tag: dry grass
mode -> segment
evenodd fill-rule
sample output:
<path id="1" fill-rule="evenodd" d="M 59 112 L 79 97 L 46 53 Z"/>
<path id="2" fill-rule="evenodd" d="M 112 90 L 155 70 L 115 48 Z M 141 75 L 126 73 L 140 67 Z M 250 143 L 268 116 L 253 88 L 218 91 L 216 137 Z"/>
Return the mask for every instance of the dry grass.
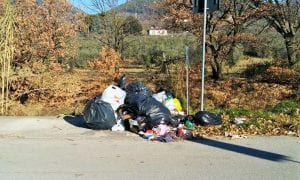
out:
<path id="1" fill-rule="evenodd" d="M 238 61 L 238 63 L 232 67 L 228 66 L 225 66 L 224 68 L 224 72 L 228 74 L 238 74 L 245 71 L 249 65 L 253 65 L 258 64 L 268 63 L 272 62 L 272 59 L 268 58 L 260 58 L 248 57 L 246 56 L 244 57 Z"/>
<path id="2" fill-rule="evenodd" d="M 31 72 L 24 69 L 20 74 L 15 74 L 14 85 L 16 86 L 12 96 L 13 102 L 10 107 L 9 115 L 32 115 L 36 114 L 43 115 L 55 115 L 63 113 L 80 113 L 88 100 L 95 96 L 100 94 L 109 85 L 115 83 L 112 77 L 106 73 L 97 69 L 88 69 L 82 70 L 76 69 L 71 72 L 66 71 L 64 68 L 53 68 L 58 65 L 52 65 L 52 70 L 37 74 Z M 273 83 L 251 82 L 241 79 L 233 78 L 215 82 L 207 79 L 205 88 L 206 108 L 212 109 L 217 108 L 227 108 L 238 107 L 255 109 L 259 108 L 261 109 L 273 106 L 281 101 L 292 98 L 300 100 L 300 95 L 293 85 L 282 85 Z M 185 101 L 184 71 L 181 66 L 173 67 L 172 80 L 164 74 L 159 74 L 156 70 L 146 69 L 138 66 L 138 72 L 133 65 L 130 68 L 125 70 L 121 68 L 118 71 L 119 75 L 125 73 L 127 76 L 127 83 L 134 81 L 143 81 L 149 88 L 155 92 L 159 87 L 163 87 L 172 91 L 181 99 Z M 195 111 L 199 108 L 200 90 L 200 80 L 199 75 L 195 74 L 198 70 L 198 67 L 194 67 L 196 71 L 191 70 L 190 79 L 190 98 L 192 107 Z M 22 105 L 20 102 L 20 96 L 27 94 L 27 99 Z M 31 112 L 34 108 L 36 112 Z"/>
<path id="3" fill-rule="evenodd" d="M 72 72 L 52 73 L 48 72 L 43 73 L 36 76 L 30 76 L 30 81 L 26 83 L 30 84 L 30 87 L 25 87 L 14 92 L 12 98 L 13 100 L 10 104 L 8 115 L 54 115 L 61 114 L 80 113 L 82 110 L 86 102 L 93 97 L 100 94 L 109 83 L 105 79 L 105 75 L 101 73 L 94 70 L 75 70 Z M 22 97 L 26 98 L 23 103 L 21 100 Z"/>

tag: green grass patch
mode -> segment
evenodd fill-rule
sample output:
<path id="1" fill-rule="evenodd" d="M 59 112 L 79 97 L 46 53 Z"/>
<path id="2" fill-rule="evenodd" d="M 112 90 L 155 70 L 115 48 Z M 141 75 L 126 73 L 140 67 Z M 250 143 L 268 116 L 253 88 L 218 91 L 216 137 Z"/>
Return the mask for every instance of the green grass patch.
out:
<path id="1" fill-rule="evenodd" d="M 91 60 L 96 58 L 99 57 L 100 49 L 100 44 L 99 42 L 92 34 L 88 35 L 79 34 L 78 36 L 78 40 L 80 45 L 79 50 L 79 56 L 75 63 L 77 67 L 85 67 L 87 63 L 88 60 Z"/>
<path id="2" fill-rule="evenodd" d="M 271 112 L 279 114 L 284 114 L 288 115 L 295 116 L 299 115 L 299 111 L 300 107 L 298 103 L 296 101 L 292 101 L 286 100 L 288 101 L 284 101 L 277 104 L 277 105 L 270 109 L 271 111 Z"/>
<path id="3" fill-rule="evenodd" d="M 175 36 L 177 35 L 171 36 L 144 36 L 131 36 L 126 39 L 126 46 L 122 55 L 126 58 L 135 58 L 139 60 L 143 64 L 149 65 L 154 64 L 158 65 L 164 60 L 176 59 L 180 59 L 185 58 L 185 47 L 187 44 L 190 48 L 191 58 L 191 62 L 198 60 L 200 56 L 201 52 L 195 36 Z"/>

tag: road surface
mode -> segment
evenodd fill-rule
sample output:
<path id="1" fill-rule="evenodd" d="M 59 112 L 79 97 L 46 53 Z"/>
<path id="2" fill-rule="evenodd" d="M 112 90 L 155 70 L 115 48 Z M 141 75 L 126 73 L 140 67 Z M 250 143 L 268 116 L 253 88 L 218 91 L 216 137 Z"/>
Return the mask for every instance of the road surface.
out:
<path id="1" fill-rule="evenodd" d="M 275 137 L 249 137 L 245 139 L 228 139 L 206 138 L 170 143 L 151 142 L 129 132 L 95 131 L 85 128 L 82 118 L 69 116 L 70 117 L 0 117 L 0 180 L 51 180 L 55 179 L 69 180 L 78 179 L 82 180 L 107 179 L 127 180 L 141 179 L 145 180 L 150 179 L 162 180 L 175 179 L 203 180 L 210 179 L 251 180 L 255 179 L 276 180 L 300 180 L 300 138 L 279 136 Z"/>

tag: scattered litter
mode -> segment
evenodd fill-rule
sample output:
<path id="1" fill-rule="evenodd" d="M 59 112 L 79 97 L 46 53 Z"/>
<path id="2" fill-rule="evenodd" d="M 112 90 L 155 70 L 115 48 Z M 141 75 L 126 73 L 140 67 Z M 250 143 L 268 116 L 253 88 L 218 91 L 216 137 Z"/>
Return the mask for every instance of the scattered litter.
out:
<path id="1" fill-rule="evenodd" d="M 292 136 L 296 136 L 296 132 L 289 131 L 288 130 L 287 135 Z"/>
<path id="2" fill-rule="evenodd" d="M 148 140 L 153 140 L 154 138 L 154 132 L 151 130 L 147 130 L 143 135 L 144 138 Z"/>
<path id="3" fill-rule="evenodd" d="M 182 112 L 182 106 L 179 99 L 175 98 L 174 97 L 173 101 L 175 105 L 175 109 L 180 112 Z"/>
<path id="4" fill-rule="evenodd" d="M 234 123 L 239 125 L 240 124 L 244 124 L 244 122 L 248 119 L 246 118 L 240 117 L 238 118 L 234 118 Z"/>
<path id="5" fill-rule="evenodd" d="M 175 111 L 176 110 L 176 106 L 173 100 L 173 97 L 171 96 L 167 96 L 167 97 L 164 102 L 163 104 L 171 111 Z"/>
<path id="6" fill-rule="evenodd" d="M 159 136 L 163 136 L 170 132 L 170 130 L 169 125 L 168 127 L 165 123 L 161 123 L 161 124 L 156 127 L 158 128 L 153 128 L 155 133 Z"/>
<path id="7" fill-rule="evenodd" d="M 162 136 L 158 136 L 155 140 L 162 142 L 166 142 L 166 143 L 170 142 L 174 142 L 177 138 L 176 135 L 170 132 L 166 133 L 166 134 Z"/>
<path id="8" fill-rule="evenodd" d="M 183 130 L 184 126 L 183 124 L 179 124 L 178 128 L 177 129 L 177 136 L 179 137 L 183 137 L 184 135 L 184 128 Z"/>
<path id="9" fill-rule="evenodd" d="M 244 139 L 249 138 L 245 135 L 234 135 L 233 134 L 232 139 L 239 139 L 246 138 Z"/>
<path id="10" fill-rule="evenodd" d="M 117 124 L 114 125 L 111 130 L 114 131 L 125 131 L 125 128 L 121 121 L 118 121 Z"/>
<path id="11" fill-rule="evenodd" d="M 193 129 L 194 125 L 194 117 L 190 115 L 186 116 L 184 116 L 184 117 L 181 121 L 185 127 L 189 129 Z"/>
<path id="12" fill-rule="evenodd" d="M 236 139 L 249 138 L 245 135 L 234 135 L 228 132 L 225 132 L 225 137 L 228 137 L 232 139 Z"/>

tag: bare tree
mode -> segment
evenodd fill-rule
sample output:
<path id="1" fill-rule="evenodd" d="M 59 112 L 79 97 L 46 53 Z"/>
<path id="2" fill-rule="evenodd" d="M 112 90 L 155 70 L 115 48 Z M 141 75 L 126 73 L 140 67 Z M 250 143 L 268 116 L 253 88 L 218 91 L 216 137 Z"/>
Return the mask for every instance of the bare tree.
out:
<path id="1" fill-rule="evenodd" d="M 14 24 L 15 20 L 14 11 L 13 5 L 11 4 L 10 0 L 5 0 L 0 6 L 1 10 L 0 23 L 0 63 L 1 75 L 0 79 L 1 85 L 0 84 L 1 89 L 0 104 L 1 109 L 0 114 L 3 115 L 7 112 L 8 108 L 9 96 L 9 85 L 10 77 L 11 61 L 13 60 L 14 46 L 13 44 L 14 40 Z"/>
<path id="2" fill-rule="evenodd" d="M 249 1 L 245 0 L 223 0 L 220 11 L 212 12 L 208 13 L 207 30 L 207 42 L 206 40 L 207 58 L 208 62 L 212 70 L 212 75 L 213 79 L 220 79 L 222 76 L 222 68 L 224 64 L 228 62 L 230 53 L 232 52 L 235 46 L 239 43 L 247 41 L 253 41 L 255 38 L 250 34 L 245 33 L 245 28 L 252 23 L 257 10 L 251 6 Z M 195 34 L 200 37 L 202 37 L 203 29 L 201 29 L 203 20 L 203 14 L 192 14 L 191 5 L 189 0 L 163 0 L 158 3 L 158 7 L 163 9 L 165 13 L 163 18 L 168 22 L 169 28 L 183 27 L 187 30 Z M 183 25 L 184 20 L 188 20 L 189 24 L 187 25 Z"/>
<path id="3" fill-rule="evenodd" d="M 123 51 L 125 47 L 125 38 L 129 36 L 132 33 L 128 33 L 128 25 L 130 25 L 131 24 L 126 24 L 126 17 L 124 17 L 124 15 L 119 14 L 117 10 L 117 6 L 121 4 L 122 0 L 93 0 L 90 8 L 94 11 L 100 13 L 98 14 L 93 17 L 97 19 L 97 39 L 104 45 L 112 48 L 118 52 L 122 54 Z"/>
<path id="4" fill-rule="evenodd" d="M 291 67 L 299 61 L 296 57 L 297 51 L 299 47 L 296 36 L 297 31 L 299 31 L 300 25 L 300 0 L 252 0 L 253 4 L 256 8 L 260 8 L 263 13 L 264 17 L 268 22 L 270 26 L 271 26 L 284 38 L 287 54 L 288 63 Z"/>

